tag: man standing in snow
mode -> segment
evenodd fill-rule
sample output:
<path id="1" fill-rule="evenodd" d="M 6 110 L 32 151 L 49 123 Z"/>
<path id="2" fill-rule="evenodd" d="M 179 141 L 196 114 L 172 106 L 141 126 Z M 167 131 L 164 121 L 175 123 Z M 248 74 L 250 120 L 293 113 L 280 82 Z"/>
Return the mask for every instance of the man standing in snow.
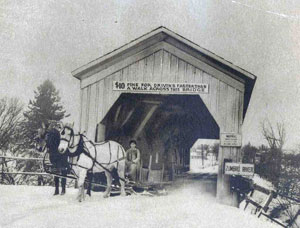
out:
<path id="1" fill-rule="evenodd" d="M 137 179 L 137 173 L 140 163 L 140 151 L 137 147 L 136 149 L 136 144 L 137 144 L 135 140 L 130 140 L 130 147 L 126 152 L 126 173 L 129 178 L 133 181 L 136 181 Z"/>

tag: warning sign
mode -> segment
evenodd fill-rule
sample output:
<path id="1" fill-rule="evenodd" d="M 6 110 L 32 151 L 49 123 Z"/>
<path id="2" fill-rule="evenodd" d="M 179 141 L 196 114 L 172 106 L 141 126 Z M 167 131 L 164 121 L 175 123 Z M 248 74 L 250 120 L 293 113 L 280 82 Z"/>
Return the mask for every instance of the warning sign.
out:
<path id="1" fill-rule="evenodd" d="M 195 94 L 200 93 L 209 93 L 208 84 L 200 83 L 165 83 L 143 82 L 131 82 L 113 81 L 113 90 L 117 91 L 136 92 L 146 92 L 177 93 Z"/>
<path id="2" fill-rule="evenodd" d="M 236 175 L 249 176 L 253 176 L 254 174 L 254 164 L 250 164 L 234 163 L 225 163 L 225 174 L 230 175 Z"/>
<path id="3" fill-rule="evenodd" d="M 241 134 L 233 133 L 221 133 L 220 138 L 220 142 L 221 146 L 228 147 L 241 147 L 242 143 L 242 138 Z"/>

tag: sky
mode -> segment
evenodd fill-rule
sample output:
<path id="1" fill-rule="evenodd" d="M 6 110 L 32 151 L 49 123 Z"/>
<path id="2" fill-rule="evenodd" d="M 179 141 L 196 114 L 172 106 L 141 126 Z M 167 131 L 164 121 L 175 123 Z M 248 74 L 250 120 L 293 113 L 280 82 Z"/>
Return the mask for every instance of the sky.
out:
<path id="1" fill-rule="evenodd" d="M 88 0 L 84 1 L 74 0 L 62 0 L 58 1 L 50 0 L 0 0 L 0 96 L 18 97 L 27 106 L 29 99 L 33 99 L 34 91 L 45 79 L 51 79 L 58 90 L 67 111 L 71 115 L 66 121 L 75 121 L 77 127 L 79 120 L 80 100 L 79 96 L 80 90 L 79 81 L 71 76 L 71 71 L 160 26 L 164 26 L 257 76 L 257 80 L 243 126 L 243 143 L 250 142 L 255 145 L 266 143 L 262 138 L 260 125 L 262 121 L 269 119 L 271 123 L 281 122 L 285 124 L 287 135 L 285 149 L 293 148 L 300 144 L 300 12 L 299 0 L 258 0 L 183 0 L 179 1 L 171 0 L 154 0 L 150 1 L 142 0 Z"/>

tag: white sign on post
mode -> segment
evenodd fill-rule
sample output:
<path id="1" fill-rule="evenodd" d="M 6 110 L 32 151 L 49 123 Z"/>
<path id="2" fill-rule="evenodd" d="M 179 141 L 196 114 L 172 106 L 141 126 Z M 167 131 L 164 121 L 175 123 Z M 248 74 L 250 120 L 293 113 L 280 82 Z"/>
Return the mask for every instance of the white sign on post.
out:
<path id="1" fill-rule="evenodd" d="M 225 163 L 225 174 L 230 175 L 236 175 L 249 176 L 253 176 L 254 174 L 254 164 L 250 164 L 236 163 Z"/>
<path id="2" fill-rule="evenodd" d="M 117 81 L 113 81 L 113 90 L 117 91 L 136 92 L 149 92 L 176 93 L 195 94 L 204 93 L 208 93 L 209 91 L 208 84 L 200 83 L 178 83 L 156 82 L 131 82 Z"/>
<path id="3" fill-rule="evenodd" d="M 221 133 L 220 136 L 220 145 L 226 147 L 241 147 L 242 145 L 242 138 L 241 134 L 233 133 Z"/>

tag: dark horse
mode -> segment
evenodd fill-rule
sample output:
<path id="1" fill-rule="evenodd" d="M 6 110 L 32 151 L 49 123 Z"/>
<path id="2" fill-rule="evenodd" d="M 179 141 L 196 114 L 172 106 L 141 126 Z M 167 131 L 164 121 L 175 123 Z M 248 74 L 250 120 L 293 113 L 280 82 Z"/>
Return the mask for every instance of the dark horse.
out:
<path id="1" fill-rule="evenodd" d="M 41 128 L 38 131 L 38 135 L 36 139 L 37 143 L 37 149 L 41 152 L 46 149 L 49 154 L 49 158 L 50 162 L 55 170 L 55 172 L 61 176 L 66 176 L 71 169 L 70 165 L 68 161 L 68 153 L 61 154 L 58 150 L 59 145 L 60 141 L 60 131 L 56 127 L 50 126 L 46 127 L 43 123 Z M 61 195 L 64 195 L 66 191 L 66 178 L 61 178 L 57 176 L 54 176 L 55 187 L 55 191 L 54 195 L 59 195 L 59 179 L 61 179 L 61 186 L 62 188 Z M 92 173 L 87 173 L 87 179 L 89 183 L 87 187 L 87 194 L 91 196 L 91 189 Z"/>
<path id="2" fill-rule="evenodd" d="M 59 175 L 66 176 L 68 172 L 69 166 L 68 159 L 67 155 L 59 153 L 58 151 L 58 147 L 60 142 L 60 132 L 54 127 L 49 126 L 51 127 L 45 128 L 47 127 L 43 124 L 42 128 L 38 130 L 38 135 L 37 140 L 38 144 L 38 150 L 42 152 L 46 147 L 48 154 L 49 152 L 49 157 L 50 161 L 53 166 L 54 169 Z M 55 191 L 54 195 L 58 195 L 59 193 L 59 179 L 61 179 L 61 185 L 62 189 L 61 191 L 61 195 L 65 194 L 66 190 L 66 178 L 60 178 L 56 176 L 54 176 L 55 187 Z"/>

